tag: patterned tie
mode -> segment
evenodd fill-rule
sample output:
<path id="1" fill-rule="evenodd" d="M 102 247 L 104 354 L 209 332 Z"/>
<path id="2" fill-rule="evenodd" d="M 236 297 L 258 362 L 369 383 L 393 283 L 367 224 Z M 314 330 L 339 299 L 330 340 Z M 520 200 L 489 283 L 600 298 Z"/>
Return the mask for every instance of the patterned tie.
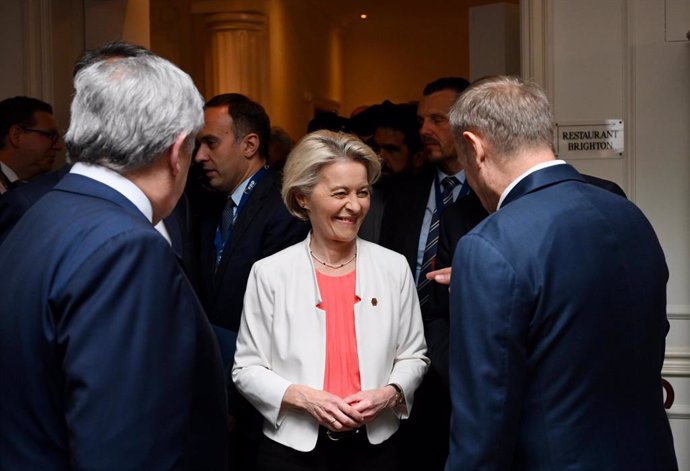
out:
<path id="1" fill-rule="evenodd" d="M 234 223 L 234 212 L 235 204 L 232 198 L 228 196 L 227 200 L 221 215 L 221 224 L 220 226 L 222 243 L 224 244 L 227 242 L 227 238 L 231 228 Z"/>
<path id="2" fill-rule="evenodd" d="M 422 261 L 417 287 L 418 294 L 421 306 L 424 306 L 429 300 L 431 289 L 430 280 L 426 279 L 426 274 L 433 270 L 438 243 L 440 214 L 444 210 L 438 211 L 439 205 L 437 200 L 436 207 L 432 214 L 431 224 L 429 230 Z M 453 200 L 453 189 L 461 182 L 455 177 L 446 177 L 441 181 L 442 195 L 442 202 L 443 208 L 447 207 Z"/>

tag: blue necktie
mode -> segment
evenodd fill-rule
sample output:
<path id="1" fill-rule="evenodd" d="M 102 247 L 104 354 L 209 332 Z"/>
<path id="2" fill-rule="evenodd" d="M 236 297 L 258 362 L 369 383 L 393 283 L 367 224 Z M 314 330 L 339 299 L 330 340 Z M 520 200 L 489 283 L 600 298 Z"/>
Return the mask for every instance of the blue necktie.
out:
<path id="1" fill-rule="evenodd" d="M 227 238 L 231 228 L 234 222 L 234 212 L 235 204 L 232 198 L 228 197 L 224 208 L 221 215 L 221 221 L 220 226 L 222 243 L 224 244 L 227 242 Z"/>
<path id="2" fill-rule="evenodd" d="M 440 218 L 439 203 L 437 200 L 436 207 L 433 212 L 420 270 L 417 287 L 418 294 L 421 306 L 428 302 L 431 290 L 430 280 L 426 279 L 426 274 L 434 270 L 435 259 L 437 250 L 439 235 L 439 226 Z M 461 182 L 455 177 L 446 177 L 441 182 L 441 192 L 443 209 L 453 202 L 453 189 Z"/>

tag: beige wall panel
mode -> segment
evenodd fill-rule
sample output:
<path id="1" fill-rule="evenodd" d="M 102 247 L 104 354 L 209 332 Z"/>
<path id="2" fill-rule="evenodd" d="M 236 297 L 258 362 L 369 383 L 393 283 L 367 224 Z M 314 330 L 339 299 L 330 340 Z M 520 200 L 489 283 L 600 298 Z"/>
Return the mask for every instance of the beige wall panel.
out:
<path id="1" fill-rule="evenodd" d="M 420 99 L 423 88 L 427 83 L 439 77 L 457 75 L 469 78 L 468 23 L 468 11 L 463 2 L 447 3 L 445 8 L 428 8 L 428 2 L 423 2 L 417 11 L 393 12 L 385 18 L 371 16 L 365 20 L 353 22 L 346 32 L 344 38 L 344 114 L 348 115 L 357 106 L 379 103 L 385 99 L 395 102 L 406 102 Z"/>

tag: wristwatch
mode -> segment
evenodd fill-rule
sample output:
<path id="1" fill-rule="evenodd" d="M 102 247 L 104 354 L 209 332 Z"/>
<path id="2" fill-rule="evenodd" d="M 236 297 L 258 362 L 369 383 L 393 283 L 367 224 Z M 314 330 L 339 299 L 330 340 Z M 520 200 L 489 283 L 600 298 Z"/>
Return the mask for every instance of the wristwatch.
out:
<path id="1" fill-rule="evenodd" d="M 400 406 L 404 404 L 405 400 L 403 392 L 401 387 L 397 384 L 393 383 L 390 383 L 386 386 L 391 386 L 396 392 L 394 406 Z"/>

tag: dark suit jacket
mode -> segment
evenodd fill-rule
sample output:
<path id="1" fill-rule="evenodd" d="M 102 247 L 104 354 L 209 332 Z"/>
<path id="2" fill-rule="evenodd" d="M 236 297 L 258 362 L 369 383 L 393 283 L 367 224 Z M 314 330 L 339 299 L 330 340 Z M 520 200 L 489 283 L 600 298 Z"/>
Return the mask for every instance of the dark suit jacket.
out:
<path id="1" fill-rule="evenodd" d="M 58 171 L 51 172 L 40 176 L 28 183 L 14 188 L 0 196 L 0 245 L 7 236 L 10 231 L 28 209 L 46 193 L 55 186 L 62 177 L 69 172 L 70 166 L 66 165 Z"/>
<path id="2" fill-rule="evenodd" d="M 428 351 L 427 352 L 433 369 L 440 377 L 447 392 L 448 386 L 448 358 L 449 312 L 448 287 L 433 282 L 430 300 L 422 309 L 422 314 Z M 440 221 L 439 238 L 435 265 L 437 269 L 449 267 L 455 247 L 459 239 L 471 230 L 489 214 L 483 207 L 475 192 L 471 192 L 446 208 Z"/>
<path id="3" fill-rule="evenodd" d="M 390 195 L 386 203 L 382 219 L 379 244 L 405 256 L 414 276 L 416 269 L 416 264 L 420 233 L 432 183 L 436 172 L 436 168 L 428 165 L 420 174 L 408 176 L 398 179 L 394 187 L 390 189 Z"/>
<path id="4" fill-rule="evenodd" d="M 0 451 L 3 469 L 93 469 L 114 470 L 225 469 L 225 392 L 221 358 L 212 330 L 192 289 L 169 245 L 131 202 L 107 186 L 81 175 L 67 175 L 22 217 L 0 248 L 0 263 L 4 274 L 0 289 L 0 372 L 2 395 L 0 405 Z"/>
<path id="5" fill-rule="evenodd" d="M 65 165 L 59 170 L 42 175 L 21 186 L 14 188 L 0 196 L 0 245 L 19 220 L 28 210 L 32 206 L 54 187 L 70 170 L 71 165 Z M 183 195 L 171 214 L 164 221 L 165 226 L 168 231 L 173 249 L 182 260 L 186 269 L 190 267 L 193 250 L 191 239 L 189 235 L 190 225 L 190 212 L 186 196 Z"/>
<path id="6" fill-rule="evenodd" d="M 309 225 L 292 216 L 287 210 L 280 196 L 280 176 L 270 169 L 259 181 L 249 197 L 246 204 L 238 214 L 232 230 L 232 234 L 219 265 L 216 271 L 214 238 L 225 198 L 223 194 L 216 204 L 211 205 L 202 215 L 200 223 L 198 240 L 199 252 L 199 262 L 198 291 L 211 323 L 235 332 L 239 330 L 244 294 L 250 270 L 255 261 L 277 252 L 304 239 L 309 229 Z"/>
<path id="7" fill-rule="evenodd" d="M 440 233 L 435 267 L 439 269 L 451 266 L 452 261 L 456 246 L 461 237 L 469 232 L 488 215 L 476 194 L 473 192 L 446 208 L 440 222 Z M 424 306 L 422 312 L 428 349 L 428 355 L 431 360 L 432 367 L 441 377 L 447 388 L 448 385 L 448 346 L 449 324 L 449 307 L 448 286 L 433 283 L 431 301 Z M 588 175 L 582 175 L 586 182 L 626 198 L 625 193 L 617 184 L 611 181 Z"/>
<path id="8" fill-rule="evenodd" d="M 460 240 L 454 257 L 451 291 L 450 379 L 453 409 L 451 446 L 447 470 L 580 470 L 677 469 L 670 428 L 663 406 L 660 371 L 662 367 L 668 323 L 666 317 L 666 283 L 669 275 L 662 250 L 653 229 L 639 209 L 627 200 L 588 183 L 568 164 L 541 169 L 525 178 L 510 192 L 502 207 Z"/>

